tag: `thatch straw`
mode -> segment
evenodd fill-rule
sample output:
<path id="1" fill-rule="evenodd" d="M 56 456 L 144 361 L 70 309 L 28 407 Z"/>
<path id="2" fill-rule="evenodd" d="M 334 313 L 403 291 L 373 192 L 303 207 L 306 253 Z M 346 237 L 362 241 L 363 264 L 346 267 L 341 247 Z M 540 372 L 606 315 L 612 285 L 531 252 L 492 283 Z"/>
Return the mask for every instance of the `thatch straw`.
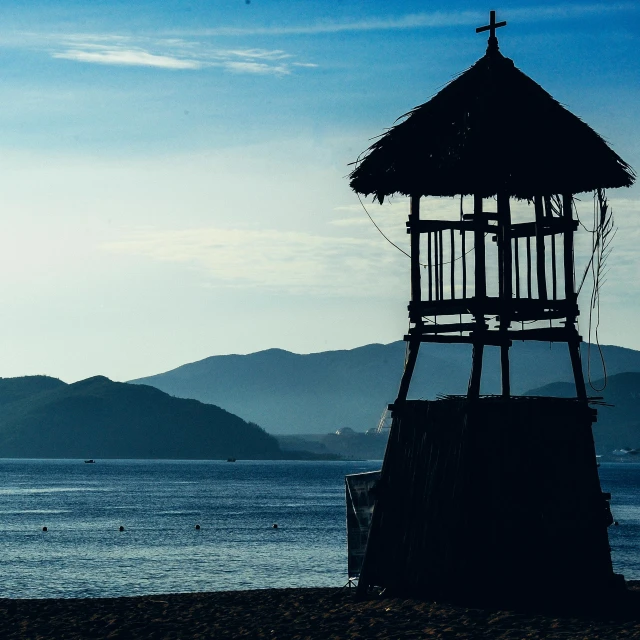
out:
<path id="1" fill-rule="evenodd" d="M 350 185 L 355 191 L 365 195 L 372 194 L 379 201 L 392 194 L 446 196 L 476 194 L 488 197 L 501 192 L 519 198 L 529 199 L 536 194 L 577 193 L 603 188 L 630 187 L 635 178 L 634 170 L 618 156 L 596 132 L 560 104 L 498 51 L 490 51 L 429 101 L 406 114 L 406 118 L 378 139 L 350 175 Z"/>

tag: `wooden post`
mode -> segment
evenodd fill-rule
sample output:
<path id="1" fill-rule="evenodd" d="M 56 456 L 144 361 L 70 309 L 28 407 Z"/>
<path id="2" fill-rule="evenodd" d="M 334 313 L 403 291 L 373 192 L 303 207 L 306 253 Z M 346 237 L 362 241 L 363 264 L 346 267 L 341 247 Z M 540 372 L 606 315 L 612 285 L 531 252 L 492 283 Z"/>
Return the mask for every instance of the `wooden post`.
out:
<path id="1" fill-rule="evenodd" d="M 516 298 L 520 298 L 520 275 L 519 252 L 519 239 L 516 237 L 514 240 L 515 267 L 515 294 Z"/>
<path id="2" fill-rule="evenodd" d="M 465 300 L 467 296 L 467 282 L 466 259 L 466 234 L 464 228 L 461 232 L 461 244 L 462 278 L 462 296 Z"/>
<path id="3" fill-rule="evenodd" d="M 575 292 L 573 244 L 573 232 L 568 225 L 572 219 L 573 203 L 572 194 L 563 194 L 563 216 L 567 223 L 567 227 L 564 233 L 563 257 L 565 286 L 565 297 L 568 303 L 574 303 L 578 300 Z M 581 400 L 587 401 L 586 388 L 581 364 L 579 347 L 580 341 L 575 325 L 576 319 L 574 314 L 566 317 L 566 326 L 568 334 L 567 342 L 575 381 L 577 397 Z"/>
<path id="4" fill-rule="evenodd" d="M 555 234 L 551 234 L 551 248 L 552 258 L 551 262 L 552 272 L 552 299 L 555 300 L 557 299 L 557 277 L 556 254 L 556 238 Z"/>
<path id="5" fill-rule="evenodd" d="M 570 229 L 566 229 L 563 235 L 563 257 L 564 273 L 565 297 L 568 302 L 575 302 L 574 264 L 573 259 L 573 233 Z M 563 194 L 563 217 L 568 222 L 572 220 L 573 199 L 571 194 Z"/>
<path id="6" fill-rule="evenodd" d="M 411 261 L 411 299 L 416 305 L 421 302 L 421 284 L 420 261 L 420 232 L 419 228 L 420 214 L 420 197 L 412 196 L 410 200 L 410 217 L 409 215 L 410 227 Z"/>
<path id="7" fill-rule="evenodd" d="M 395 399 L 393 410 L 394 412 L 401 408 L 407 397 L 419 350 L 420 344 L 419 334 L 411 337 L 408 343 L 408 350 L 407 357 L 396 400 Z"/>
<path id="8" fill-rule="evenodd" d="M 480 394 L 480 390 L 484 344 L 481 340 L 473 343 L 472 358 L 472 367 L 467 397 L 471 399 L 477 399 Z"/>
<path id="9" fill-rule="evenodd" d="M 531 253 L 531 240 L 530 236 L 526 236 L 526 252 L 527 274 L 527 295 L 530 300 L 532 297 L 532 276 Z"/>
<path id="10" fill-rule="evenodd" d="M 420 309 L 421 295 L 420 250 L 420 196 L 412 196 L 410 200 L 410 210 L 409 221 L 411 248 L 411 299 L 414 309 Z M 423 324 L 422 317 L 413 317 L 414 327 L 408 343 L 408 353 L 397 397 L 394 405 L 397 410 L 406 399 L 420 346 L 420 335 Z"/>
<path id="11" fill-rule="evenodd" d="M 485 241 L 485 221 L 482 209 L 482 197 L 478 195 L 474 195 L 474 220 L 475 224 L 474 235 L 475 267 L 475 295 L 476 301 L 480 306 L 484 307 L 486 295 L 486 276 Z"/>
<path id="12" fill-rule="evenodd" d="M 453 228 L 450 231 L 450 290 L 450 299 L 456 299 L 455 290 L 455 236 Z"/>
<path id="13" fill-rule="evenodd" d="M 432 250 L 432 233 L 428 231 L 427 236 L 427 254 L 428 276 L 428 300 L 431 301 L 433 300 L 433 292 L 432 271 L 433 267 Z"/>
<path id="14" fill-rule="evenodd" d="M 499 244 L 502 248 L 499 268 L 502 273 L 502 280 L 500 322 L 499 326 L 503 341 L 500 346 L 501 352 L 501 365 L 502 397 L 510 397 L 510 372 L 509 353 L 510 343 L 508 339 L 507 332 L 511 324 L 512 276 L 511 220 L 509 197 L 507 194 L 497 194 L 497 211 L 500 228 L 499 235 Z"/>
<path id="15" fill-rule="evenodd" d="M 474 235 L 475 270 L 475 290 L 474 294 L 475 302 L 474 318 L 478 327 L 484 324 L 484 312 L 486 304 L 486 269 L 485 246 L 485 218 L 482 208 L 482 196 L 474 193 L 474 220 L 475 224 Z M 475 330 L 474 334 L 476 339 L 473 344 L 472 367 L 468 390 L 468 398 L 478 398 L 480 394 L 480 387 L 484 346 L 482 330 Z"/>
<path id="16" fill-rule="evenodd" d="M 539 194 L 534 197 L 535 221 L 536 247 L 536 267 L 537 277 L 538 299 L 547 301 L 546 272 L 545 241 L 544 238 L 544 219 L 543 200 Z"/>
<path id="17" fill-rule="evenodd" d="M 440 296 L 440 300 L 444 300 L 444 256 L 443 247 L 444 243 L 443 238 L 443 231 L 439 229 L 438 233 L 439 237 L 438 236 L 439 254 L 438 263 L 440 272 L 439 274 Z"/>
<path id="18" fill-rule="evenodd" d="M 438 300 L 440 299 L 439 294 L 440 289 L 439 282 L 439 253 L 438 242 L 439 236 L 438 231 L 434 231 L 433 235 L 434 253 L 434 291 L 435 295 L 433 299 Z"/>
<path id="19" fill-rule="evenodd" d="M 576 394 L 578 399 L 586 401 L 587 399 L 586 387 L 583 374 L 580 355 L 579 345 L 580 343 L 578 334 L 574 327 L 572 332 L 575 336 L 570 336 L 568 340 L 568 346 L 576 388 Z"/>

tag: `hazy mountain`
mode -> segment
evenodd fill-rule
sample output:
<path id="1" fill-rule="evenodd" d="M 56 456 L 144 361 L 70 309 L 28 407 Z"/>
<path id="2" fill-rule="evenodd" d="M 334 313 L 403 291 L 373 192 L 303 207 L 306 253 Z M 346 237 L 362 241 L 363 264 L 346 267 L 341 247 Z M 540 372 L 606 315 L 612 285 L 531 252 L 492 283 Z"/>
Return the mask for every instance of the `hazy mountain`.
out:
<path id="1" fill-rule="evenodd" d="M 275 438 L 256 425 L 249 423 L 219 407 L 197 401 L 174 398 L 152 387 L 112 382 L 101 375 L 69 385 L 59 380 L 42 376 L 20 378 L 0 379 L 0 457 L 95 458 L 156 458 L 225 459 L 229 457 L 256 459 L 280 459 L 284 457 Z"/>
<path id="2" fill-rule="evenodd" d="M 395 399 L 403 367 L 405 342 L 396 342 L 387 345 L 375 344 L 348 350 L 324 352 L 304 355 L 273 349 L 247 355 L 214 356 L 164 373 L 131 381 L 136 384 L 149 384 L 177 397 L 192 398 L 221 406 L 247 420 L 258 423 L 271 433 L 286 434 L 325 433 L 346 427 L 362 432 L 376 425 L 385 406 Z M 410 398 L 435 398 L 438 394 L 466 392 L 471 362 L 471 348 L 466 345 L 429 344 L 422 346 L 411 388 Z M 572 380 L 572 373 L 566 345 L 517 341 L 512 347 L 512 392 L 516 394 L 559 380 Z M 603 350 L 610 374 L 640 370 L 640 352 L 615 346 L 604 346 Z M 499 349 L 487 347 L 483 374 L 482 393 L 498 393 L 500 388 Z M 595 348 L 591 358 L 597 372 L 596 353 Z M 586 365 L 586 345 L 582 355 Z"/>
<path id="3" fill-rule="evenodd" d="M 610 460 L 612 451 L 618 449 L 640 449 L 640 373 L 622 373 L 608 377 L 606 387 L 601 393 L 589 389 L 590 395 L 602 397 L 607 404 L 612 406 L 597 406 L 598 414 L 598 421 L 593 425 L 593 429 L 597 452 Z M 539 388 L 530 390 L 528 395 L 540 395 L 558 397 L 569 397 L 575 394 L 571 383 L 557 382 Z M 603 379 L 593 383 L 596 388 L 603 388 Z"/>

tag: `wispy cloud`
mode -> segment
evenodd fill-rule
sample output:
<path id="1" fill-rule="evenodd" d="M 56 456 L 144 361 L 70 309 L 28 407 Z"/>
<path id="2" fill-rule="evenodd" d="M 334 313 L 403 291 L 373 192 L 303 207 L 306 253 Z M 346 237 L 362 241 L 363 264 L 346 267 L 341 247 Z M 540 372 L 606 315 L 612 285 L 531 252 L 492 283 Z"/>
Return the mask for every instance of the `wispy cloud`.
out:
<path id="1" fill-rule="evenodd" d="M 477 25 L 487 20 L 487 11 L 440 11 L 415 13 L 398 16 L 388 16 L 357 21 L 328 21 L 314 24 L 241 28 L 231 27 L 223 27 L 207 28 L 190 32 L 191 35 L 206 36 L 288 35 L 308 35 L 334 33 L 388 30 L 400 30 L 447 27 L 465 25 Z M 568 3 L 551 6 L 536 6 L 513 8 L 508 11 L 509 18 L 523 22 L 531 22 L 555 19 L 573 19 L 585 16 L 609 14 L 615 12 L 638 10 L 638 4 L 631 2 L 589 3 L 580 4 Z"/>
<path id="2" fill-rule="evenodd" d="M 52 58 L 65 59 L 98 64 L 155 67 L 169 69 L 198 69 L 202 67 L 202 63 L 196 60 L 181 59 L 169 56 L 152 54 L 145 51 L 126 49 L 117 49 L 97 51 L 91 50 L 70 49 L 66 51 L 52 53 Z"/>
<path id="3" fill-rule="evenodd" d="M 289 74 L 290 70 L 287 66 L 281 65 L 274 66 L 263 63 L 248 61 L 227 61 L 222 65 L 228 70 L 240 73 L 263 74 L 273 74 L 280 75 Z"/>
<path id="4" fill-rule="evenodd" d="M 283 60 L 292 56 L 281 50 L 271 50 L 257 49 L 246 49 L 221 51 L 219 55 L 230 56 L 235 56 L 243 58 L 270 60 Z"/>
<path id="5" fill-rule="evenodd" d="M 312 68 L 318 65 L 311 63 L 292 61 L 293 55 L 281 49 L 241 48 L 226 49 L 214 48 L 193 40 L 181 38 L 135 38 L 113 34 L 71 34 L 61 39 L 60 48 L 50 45 L 50 54 L 53 58 L 71 60 L 79 62 L 109 65 L 151 67 L 176 70 L 212 68 L 220 68 L 235 73 L 266 75 L 286 75 L 292 73 L 292 67 L 305 67 Z"/>
<path id="6" fill-rule="evenodd" d="M 248 230 L 206 228 L 183 230 L 155 230 L 132 232 L 119 241 L 107 244 L 103 247 L 111 252 L 142 257 L 163 262 L 179 263 L 200 271 L 212 285 L 238 287 L 261 287 L 269 290 L 292 293 L 314 293 L 326 295 L 352 295 L 365 296 L 380 290 L 381 286 L 396 287 L 406 268 L 406 258 L 396 252 L 389 251 L 377 240 L 347 237 L 327 237 L 298 232 L 285 232 L 273 230 Z"/>

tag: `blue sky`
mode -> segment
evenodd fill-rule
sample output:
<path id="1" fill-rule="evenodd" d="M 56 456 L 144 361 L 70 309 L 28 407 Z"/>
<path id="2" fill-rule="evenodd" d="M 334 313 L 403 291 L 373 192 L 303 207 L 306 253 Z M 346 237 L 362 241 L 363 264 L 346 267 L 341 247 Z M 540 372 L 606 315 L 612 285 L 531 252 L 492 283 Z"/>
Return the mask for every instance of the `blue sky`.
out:
<path id="1" fill-rule="evenodd" d="M 94 2 L 4 2 L 0 10 L 0 260 L 5 276 L 1 281 L 0 376 L 46 373 L 69 381 L 100 373 L 122 380 L 158 372 L 213 354 L 249 352 L 274 347 L 306 352 L 400 339 L 407 325 L 408 260 L 379 238 L 347 184 L 348 164 L 400 115 L 425 100 L 484 53 L 487 36 L 475 34 L 475 27 L 486 23 L 490 7 L 510 24 L 498 32 L 502 53 L 604 136 L 625 160 L 640 168 L 640 45 L 640 5 L 636 2 L 509 2 L 493 7 L 476 2 L 218 0 L 214 2 Z M 603 298 L 602 341 L 640 349 L 638 280 L 640 193 L 636 187 L 609 193 L 620 229 Z M 399 197 L 386 207 L 367 206 L 387 234 L 403 244 L 406 203 Z M 452 206 L 450 201 L 433 203 L 433 208 Z"/>

